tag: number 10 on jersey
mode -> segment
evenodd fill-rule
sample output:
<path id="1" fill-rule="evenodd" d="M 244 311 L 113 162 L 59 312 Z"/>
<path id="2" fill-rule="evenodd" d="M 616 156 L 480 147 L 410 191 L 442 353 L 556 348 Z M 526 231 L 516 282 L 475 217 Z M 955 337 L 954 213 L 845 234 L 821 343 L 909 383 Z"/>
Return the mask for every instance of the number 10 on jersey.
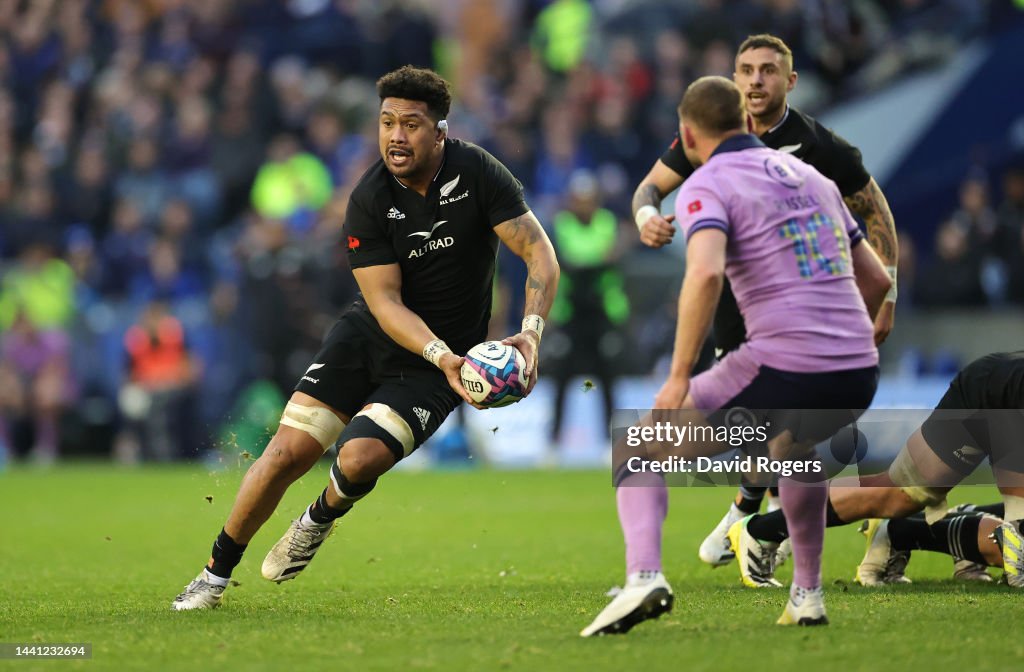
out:
<path id="1" fill-rule="evenodd" d="M 843 229 L 827 216 L 820 213 L 814 213 L 811 217 L 801 220 L 795 218 L 787 220 L 779 229 L 780 236 L 792 241 L 801 278 L 811 279 L 815 268 L 834 276 L 844 273 L 849 266 L 849 241 Z M 826 257 L 820 248 L 818 231 L 822 229 L 830 230 L 836 239 L 836 256 Z"/>

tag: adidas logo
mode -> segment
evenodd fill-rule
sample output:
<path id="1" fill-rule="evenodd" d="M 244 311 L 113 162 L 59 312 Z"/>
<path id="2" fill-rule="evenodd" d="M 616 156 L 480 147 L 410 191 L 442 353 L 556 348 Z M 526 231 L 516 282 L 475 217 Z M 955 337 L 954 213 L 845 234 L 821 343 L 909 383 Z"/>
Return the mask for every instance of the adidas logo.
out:
<path id="1" fill-rule="evenodd" d="M 421 427 L 423 431 L 426 431 L 427 425 L 429 421 L 430 415 L 430 411 L 424 409 L 419 407 L 413 407 L 413 411 L 421 423 Z"/>
<path id="2" fill-rule="evenodd" d="M 398 210 L 393 205 L 386 214 L 386 218 L 399 220 L 403 219 L 407 216 Z"/>

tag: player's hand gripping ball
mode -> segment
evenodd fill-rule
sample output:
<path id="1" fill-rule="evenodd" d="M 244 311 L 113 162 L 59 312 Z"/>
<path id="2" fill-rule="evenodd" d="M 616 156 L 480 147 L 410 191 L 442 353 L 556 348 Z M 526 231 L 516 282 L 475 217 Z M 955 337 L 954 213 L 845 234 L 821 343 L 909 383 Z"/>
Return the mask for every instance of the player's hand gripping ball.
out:
<path id="1" fill-rule="evenodd" d="M 465 356 L 465 361 L 461 369 L 461 382 L 471 398 L 482 406 L 492 408 L 504 406 L 517 402 L 525 396 L 529 381 L 523 372 L 526 366 L 525 358 L 515 347 L 496 341 L 486 341 L 471 348 Z"/>

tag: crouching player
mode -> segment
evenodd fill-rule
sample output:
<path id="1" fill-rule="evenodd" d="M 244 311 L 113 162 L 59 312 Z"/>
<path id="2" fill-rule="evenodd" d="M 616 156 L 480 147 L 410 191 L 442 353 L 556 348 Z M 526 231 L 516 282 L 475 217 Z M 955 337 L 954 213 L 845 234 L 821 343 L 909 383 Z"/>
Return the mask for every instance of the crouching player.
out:
<path id="1" fill-rule="evenodd" d="M 857 582 L 870 586 L 907 581 L 902 574 L 912 550 L 928 550 L 946 553 L 969 563 L 1003 567 L 1005 580 L 1013 587 L 1024 587 L 1024 553 L 1021 527 L 1024 516 L 1024 448 L 1020 444 L 1024 431 L 1024 351 L 991 354 L 974 361 L 959 372 L 929 418 L 910 437 L 887 472 L 859 477 L 859 484 L 843 486 L 844 479 L 832 483 L 827 510 L 827 527 L 873 518 L 866 527 L 868 550 L 856 573 Z M 752 515 L 734 524 L 729 533 L 734 545 L 749 551 L 738 556 L 743 584 L 760 588 L 766 575 L 770 578 L 775 547 L 788 536 L 786 520 L 781 514 Z M 946 494 L 988 458 L 1003 501 L 1001 506 L 946 509 Z M 962 565 L 959 572 L 986 581 L 985 571 Z M 928 520 L 912 515 L 922 511 L 928 512 Z"/>

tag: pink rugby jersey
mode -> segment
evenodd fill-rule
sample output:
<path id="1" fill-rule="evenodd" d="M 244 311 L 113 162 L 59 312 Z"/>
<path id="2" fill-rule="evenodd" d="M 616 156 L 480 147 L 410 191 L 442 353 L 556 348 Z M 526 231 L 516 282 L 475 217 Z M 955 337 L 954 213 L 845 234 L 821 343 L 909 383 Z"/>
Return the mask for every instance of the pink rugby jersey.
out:
<path id="1" fill-rule="evenodd" d="M 716 228 L 728 235 L 726 271 L 747 329 L 747 348 L 761 364 L 789 372 L 825 372 L 876 366 L 879 357 L 873 339 L 873 326 L 854 279 L 850 249 L 864 238 L 846 207 L 836 185 L 811 166 L 777 150 L 768 148 L 753 135 L 740 135 L 725 140 L 707 162 L 685 181 L 676 198 L 676 216 L 687 241 L 701 229 Z"/>

